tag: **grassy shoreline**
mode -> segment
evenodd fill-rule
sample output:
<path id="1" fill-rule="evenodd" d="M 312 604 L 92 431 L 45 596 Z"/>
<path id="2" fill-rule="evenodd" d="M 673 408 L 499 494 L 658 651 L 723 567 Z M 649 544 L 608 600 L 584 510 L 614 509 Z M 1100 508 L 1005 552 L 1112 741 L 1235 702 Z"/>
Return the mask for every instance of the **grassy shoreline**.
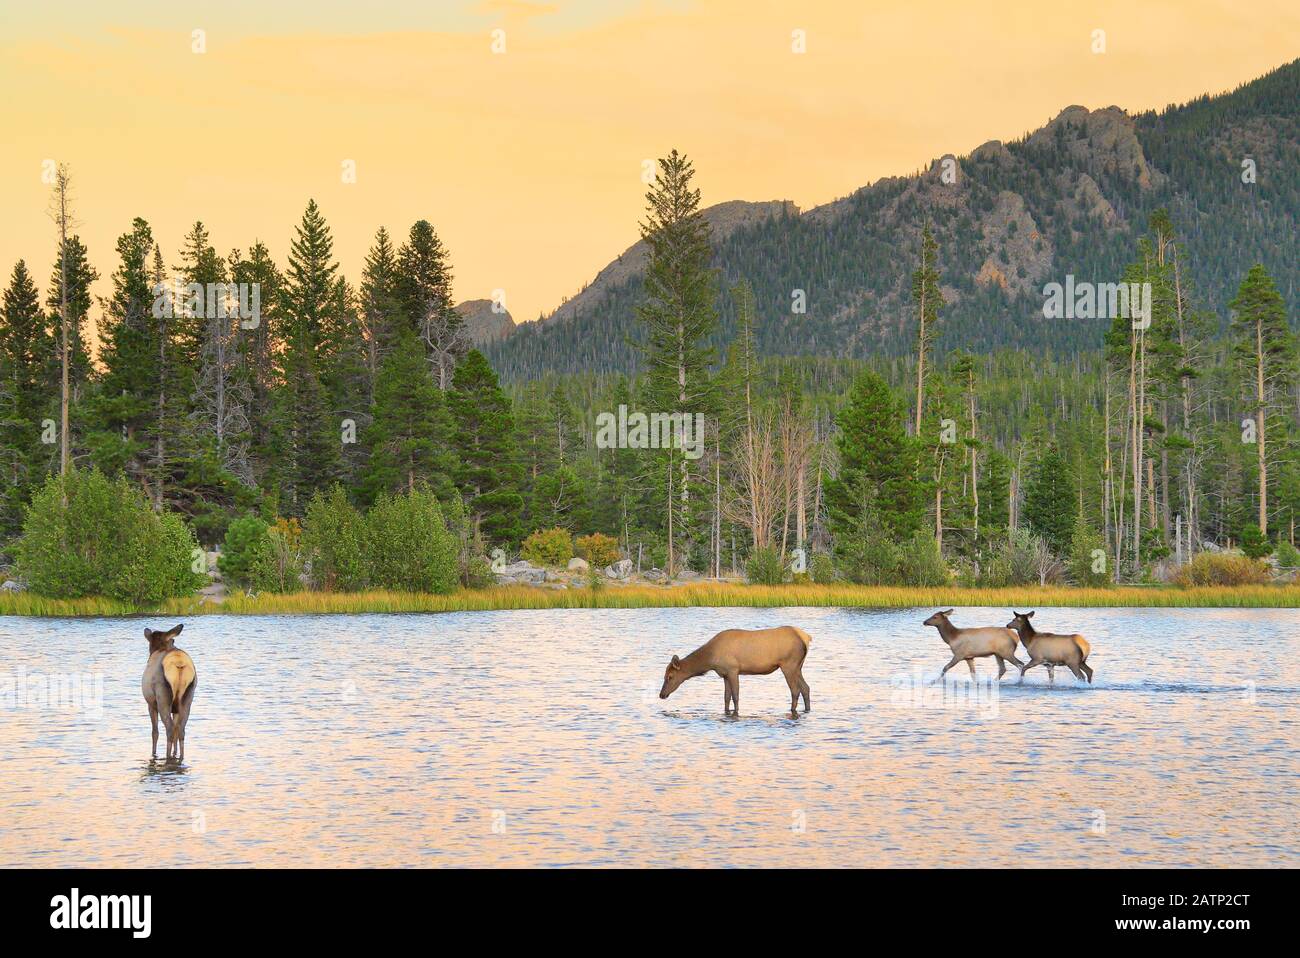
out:
<path id="1" fill-rule="evenodd" d="M 588 588 L 559 590 L 509 585 L 480 590 L 463 590 L 447 595 L 391 592 L 263 594 L 255 598 L 231 595 L 223 603 L 201 602 L 197 597 L 169 600 L 153 608 L 137 608 L 111 599 L 95 598 L 56 600 L 24 593 L 0 594 L 0 616 L 101 617 L 152 613 L 171 616 L 224 615 L 398 613 L 587 608 L 727 607 L 837 607 L 892 608 L 962 606 L 1023 607 L 1300 608 L 1300 585 L 1185 588 L 1167 587 L 1121 587 L 1094 589 L 1052 586 L 996 589 L 885 587 L 842 585 L 798 585 L 764 586 L 727 583 L 700 583 L 670 587 L 646 586 L 608 586 L 594 591 Z"/>

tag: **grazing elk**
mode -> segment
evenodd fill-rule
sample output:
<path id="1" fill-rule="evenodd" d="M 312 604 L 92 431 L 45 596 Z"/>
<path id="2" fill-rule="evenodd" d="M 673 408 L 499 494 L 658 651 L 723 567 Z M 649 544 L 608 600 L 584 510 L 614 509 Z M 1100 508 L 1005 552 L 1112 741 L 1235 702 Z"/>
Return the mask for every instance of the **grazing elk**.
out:
<path id="1" fill-rule="evenodd" d="M 185 731 L 197 683 L 195 666 L 190 656 L 184 651 L 175 647 L 174 640 L 184 627 L 178 624 L 169 631 L 161 632 L 145 628 L 144 635 L 149 644 L 149 657 L 142 679 L 142 691 L 149 709 L 152 728 L 152 757 L 156 759 L 156 748 L 158 736 L 158 717 L 161 712 L 167 735 L 166 759 L 184 760 Z"/>
<path id="2" fill-rule="evenodd" d="M 724 715 L 738 715 L 739 675 L 767 675 L 781 668 L 791 693 L 791 716 L 798 717 L 797 705 L 799 696 L 803 697 L 805 713 L 810 711 L 810 690 L 802 674 L 802 666 L 812 640 L 808 633 L 796 627 L 781 626 L 775 628 L 756 630 L 731 629 L 720 632 L 702 646 L 681 660 L 675 654 L 665 671 L 660 698 L 665 699 L 687 679 L 713 671 L 724 679 Z"/>
<path id="3" fill-rule="evenodd" d="M 1005 675 L 1007 662 L 1023 668 L 1022 663 L 1015 657 L 1016 635 L 1008 628 L 987 627 L 973 628 L 956 628 L 949 618 L 954 609 L 949 609 L 935 613 L 924 621 L 923 626 L 934 626 L 952 651 L 952 658 L 941 672 L 940 679 L 952 668 L 963 660 L 967 662 L 973 680 L 976 675 L 974 658 L 995 656 L 999 668 L 998 679 Z"/>
<path id="4" fill-rule="evenodd" d="M 1078 679 L 1092 683 L 1093 671 L 1085 662 L 1090 652 L 1090 645 L 1081 634 L 1058 634 L 1037 632 L 1029 621 L 1035 612 L 1021 613 L 1013 611 L 1013 620 L 1006 626 L 1017 631 L 1030 657 L 1030 661 L 1021 667 L 1020 677 L 1022 682 L 1025 671 L 1036 665 L 1042 664 L 1047 666 L 1049 674 L 1049 684 L 1054 684 L 1054 666 L 1066 665 Z"/>

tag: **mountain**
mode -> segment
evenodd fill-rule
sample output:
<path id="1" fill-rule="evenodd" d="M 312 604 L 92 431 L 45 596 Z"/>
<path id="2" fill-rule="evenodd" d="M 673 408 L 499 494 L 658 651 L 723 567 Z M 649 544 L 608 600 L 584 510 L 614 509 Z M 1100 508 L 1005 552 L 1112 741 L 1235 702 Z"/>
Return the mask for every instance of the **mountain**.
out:
<path id="1" fill-rule="evenodd" d="M 472 345 L 477 348 L 482 348 L 511 334 L 515 328 L 515 324 L 508 311 L 494 312 L 493 301 L 488 299 L 478 299 L 462 302 L 454 307 L 460 315 L 466 332 Z"/>
<path id="2" fill-rule="evenodd" d="M 939 349 L 1014 347 L 1066 356 L 1099 346 L 1108 320 L 1044 320 L 1042 285 L 1072 276 L 1079 280 L 1117 282 L 1155 208 L 1168 207 L 1187 253 L 1200 301 L 1222 316 L 1250 264 L 1264 262 L 1294 309 L 1300 278 L 1300 64 L 1299 59 L 1229 93 L 1133 116 L 1116 106 L 1095 110 L 1070 105 L 1040 129 L 1014 142 L 989 141 L 965 156 L 939 157 L 920 175 L 881 179 L 833 202 L 801 212 L 791 202 L 725 203 L 705 211 L 714 229 L 714 265 L 719 269 L 719 348 L 733 336 L 734 312 L 727 289 L 744 276 L 756 294 L 758 348 L 767 355 L 812 354 L 847 357 L 906 354 L 914 345 L 908 293 L 923 224 L 930 220 L 938 241 L 945 299 Z M 600 272 L 584 290 L 540 322 L 523 324 L 487 348 L 494 367 L 508 380 L 535 378 L 550 371 L 631 372 L 637 368 L 635 307 L 642 297 L 643 244 L 638 243 Z M 1245 160 L 1255 162 L 1256 182 L 1243 182 Z M 791 310 L 797 289 L 806 297 L 806 313 Z"/>

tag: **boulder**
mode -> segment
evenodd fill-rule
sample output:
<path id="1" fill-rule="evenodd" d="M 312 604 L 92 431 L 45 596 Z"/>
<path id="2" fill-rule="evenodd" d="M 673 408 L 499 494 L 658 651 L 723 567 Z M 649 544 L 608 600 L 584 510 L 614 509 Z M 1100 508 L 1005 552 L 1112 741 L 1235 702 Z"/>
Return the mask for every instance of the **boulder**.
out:
<path id="1" fill-rule="evenodd" d="M 684 569 L 677 573 L 676 580 L 683 582 L 694 582 L 701 581 L 705 578 L 702 574 L 690 569 Z"/>
<path id="2" fill-rule="evenodd" d="M 567 567 L 569 572 L 586 573 L 589 569 L 589 565 L 587 561 L 579 557 L 575 557 L 570 559 Z"/>
<path id="3" fill-rule="evenodd" d="M 10 579 L 0 584 L 0 591 L 13 593 L 25 591 L 27 586 L 17 580 Z"/>
<path id="4" fill-rule="evenodd" d="M 663 571 L 655 568 L 643 572 L 643 577 L 647 580 L 653 582 L 668 582 L 668 575 Z"/>
<path id="5" fill-rule="evenodd" d="M 525 560 L 521 560 L 505 566 L 497 575 L 497 583 L 503 585 L 539 585 L 547 580 L 547 573 L 545 569 L 533 565 Z"/>
<path id="6" fill-rule="evenodd" d="M 626 579 L 633 573 L 634 565 L 630 559 L 621 559 L 606 567 L 604 571 L 605 576 L 611 579 L 621 580 Z"/>

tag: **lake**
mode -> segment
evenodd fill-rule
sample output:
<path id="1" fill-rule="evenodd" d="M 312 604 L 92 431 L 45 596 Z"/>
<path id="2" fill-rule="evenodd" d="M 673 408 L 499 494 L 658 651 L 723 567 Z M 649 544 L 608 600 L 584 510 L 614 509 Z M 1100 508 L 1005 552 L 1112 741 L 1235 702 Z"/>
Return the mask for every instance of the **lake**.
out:
<path id="1" fill-rule="evenodd" d="M 1082 632 L 1091 640 L 1095 685 L 1081 685 L 1062 667 L 1052 687 L 1043 667 L 993 685 L 996 667 L 981 659 L 974 684 L 963 665 L 929 686 L 949 657 L 936 631 L 919 625 L 932 610 L 795 609 L 509 610 L 435 615 L 196 617 L 177 641 L 196 660 L 198 684 L 182 768 L 149 761 L 150 727 L 139 684 L 148 649 L 141 630 L 172 621 L 0 619 L 0 866 L 1294 866 L 1297 862 L 1300 610 L 1038 609 L 1039 629 Z M 657 694 L 667 660 L 690 652 L 721 628 L 798 624 L 815 638 L 804 668 L 814 711 L 793 721 L 782 675 L 741 677 L 740 718 L 722 718 L 722 680 L 712 674 L 688 681 L 666 702 Z M 1009 610 L 957 609 L 958 626 L 1007 623 Z"/>

